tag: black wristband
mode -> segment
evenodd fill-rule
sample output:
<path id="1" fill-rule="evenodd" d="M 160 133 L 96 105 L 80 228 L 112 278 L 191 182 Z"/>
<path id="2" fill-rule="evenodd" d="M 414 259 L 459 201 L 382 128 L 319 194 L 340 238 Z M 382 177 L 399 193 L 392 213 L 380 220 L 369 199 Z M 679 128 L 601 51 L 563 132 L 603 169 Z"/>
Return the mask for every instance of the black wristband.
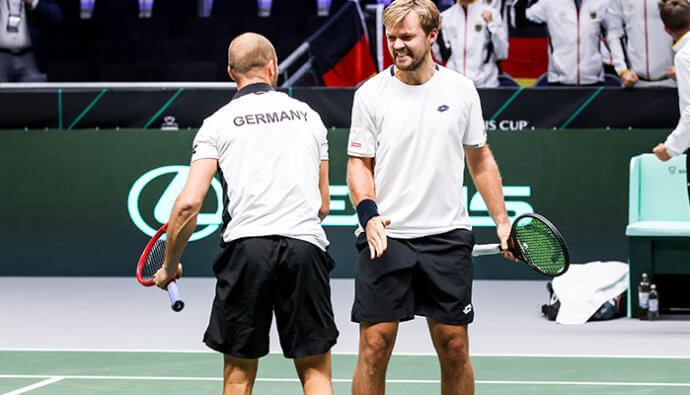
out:
<path id="1" fill-rule="evenodd" d="M 359 222 L 363 229 L 366 229 L 366 225 L 369 220 L 374 217 L 379 215 L 378 209 L 376 204 L 377 203 L 370 199 L 365 199 L 358 204 L 356 208 Z"/>

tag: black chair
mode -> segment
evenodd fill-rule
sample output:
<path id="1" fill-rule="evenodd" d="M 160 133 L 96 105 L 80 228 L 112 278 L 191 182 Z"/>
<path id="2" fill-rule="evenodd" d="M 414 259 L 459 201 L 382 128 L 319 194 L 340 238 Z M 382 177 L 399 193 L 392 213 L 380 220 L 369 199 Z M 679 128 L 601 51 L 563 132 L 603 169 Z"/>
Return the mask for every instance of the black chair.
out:
<path id="1" fill-rule="evenodd" d="M 182 33 L 184 23 L 187 18 L 198 17 L 197 0 L 157 0 L 159 1 L 154 1 L 151 16 L 151 20 L 155 22 L 164 22 L 168 25 L 170 33 L 170 37 L 179 37 Z"/>
<path id="2" fill-rule="evenodd" d="M 97 0 L 94 5 L 92 17 L 92 21 L 98 28 L 97 34 L 100 39 L 120 38 L 133 39 L 140 38 L 137 23 L 139 19 L 139 4 L 138 0 Z"/>
<path id="3" fill-rule="evenodd" d="M 174 62 L 156 65 L 152 71 L 151 80 L 158 81 L 193 82 L 212 82 L 217 81 L 217 66 L 214 62 L 201 61 L 197 62 Z"/>
<path id="4" fill-rule="evenodd" d="M 47 71 L 48 82 L 85 82 L 90 80 L 89 66 L 87 62 L 71 61 L 53 61 L 48 64 Z"/>
<path id="5" fill-rule="evenodd" d="M 167 40 L 157 40 L 151 42 L 150 60 L 157 63 L 172 62 L 199 61 L 209 60 L 209 56 L 206 54 L 199 41 L 190 39 L 171 39 Z"/>
<path id="6" fill-rule="evenodd" d="M 127 63 L 104 63 L 99 66 L 98 71 L 97 80 L 104 82 L 144 82 L 150 80 L 150 73 L 148 64 L 143 62 L 129 62 Z"/>

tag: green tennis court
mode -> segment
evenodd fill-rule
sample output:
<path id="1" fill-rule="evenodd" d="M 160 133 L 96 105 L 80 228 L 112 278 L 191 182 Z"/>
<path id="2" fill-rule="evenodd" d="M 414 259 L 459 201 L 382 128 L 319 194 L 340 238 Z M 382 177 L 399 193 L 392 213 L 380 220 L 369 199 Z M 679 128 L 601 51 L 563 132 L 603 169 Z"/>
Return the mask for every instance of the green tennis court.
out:
<path id="1" fill-rule="evenodd" d="M 222 360 L 219 354 L 210 353 L 62 351 L 1 351 L 0 356 L 0 391 L 11 394 L 25 393 L 46 394 L 117 394 L 121 393 L 158 394 L 220 393 L 222 388 L 221 373 Z M 551 394 L 555 391 L 560 394 L 687 394 L 690 390 L 690 359 L 674 358 L 546 357 L 530 356 L 473 356 L 478 394 Z M 424 355 L 394 355 L 389 366 L 387 392 L 393 394 L 438 393 L 440 376 L 436 357 Z M 290 361 L 275 353 L 261 359 L 255 394 L 301 394 L 299 383 Z M 356 361 L 356 355 L 333 355 L 334 390 L 339 394 L 350 393 L 351 377 Z"/>

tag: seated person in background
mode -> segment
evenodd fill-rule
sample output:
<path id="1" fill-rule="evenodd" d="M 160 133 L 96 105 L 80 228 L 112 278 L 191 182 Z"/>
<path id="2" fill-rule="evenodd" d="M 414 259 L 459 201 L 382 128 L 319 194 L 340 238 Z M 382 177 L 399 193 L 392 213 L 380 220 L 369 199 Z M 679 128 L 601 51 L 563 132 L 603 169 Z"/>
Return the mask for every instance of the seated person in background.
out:
<path id="1" fill-rule="evenodd" d="M 46 81 L 46 75 L 41 72 L 45 67 L 45 61 L 41 48 L 41 39 L 46 35 L 46 31 L 51 25 L 59 23 L 62 17 L 60 9 L 54 0 L 5 0 L 0 2 L 0 82 L 41 82 Z"/>
<path id="2" fill-rule="evenodd" d="M 614 60 L 614 66 L 625 87 L 675 86 L 672 62 L 673 52 L 671 48 L 672 38 L 664 32 L 664 26 L 660 16 L 658 5 L 656 1 L 644 1 L 610 0 L 608 10 L 610 24 L 607 34 L 607 38 Z"/>
<path id="3" fill-rule="evenodd" d="M 604 78 L 603 60 L 600 50 L 600 45 L 602 30 L 607 30 L 607 8 L 608 0 L 540 0 L 526 10 L 526 18 L 533 22 L 546 24 L 549 32 L 549 58 L 548 79 L 549 85 L 570 85 L 575 86 L 603 84 Z"/>
<path id="4" fill-rule="evenodd" d="M 497 62 L 508 57 L 508 35 L 499 11 L 485 2 L 485 0 L 478 2 L 474 0 L 458 0 L 456 4 L 441 13 L 442 19 L 442 29 L 439 33 L 439 39 L 432 45 L 432 50 L 436 59 L 443 62 L 447 62 L 447 67 L 464 75 L 473 80 L 476 87 L 499 87 L 499 81 L 498 77 L 500 72 Z"/>

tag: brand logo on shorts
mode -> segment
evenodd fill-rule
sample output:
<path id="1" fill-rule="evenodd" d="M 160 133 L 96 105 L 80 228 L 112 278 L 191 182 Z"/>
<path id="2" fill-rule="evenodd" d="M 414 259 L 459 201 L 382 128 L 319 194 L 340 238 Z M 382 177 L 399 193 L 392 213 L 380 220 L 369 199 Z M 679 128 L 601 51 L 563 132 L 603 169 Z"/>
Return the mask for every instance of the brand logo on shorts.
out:
<path id="1" fill-rule="evenodd" d="M 352 142 L 351 145 L 352 147 L 359 148 L 361 147 L 361 143 L 356 142 Z"/>
<path id="2" fill-rule="evenodd" d="M 473 305 L 469 304 L 463 309 L 463 313 L 465 314 L 469 314 L 472 310 L 472 306 Z"/>
<path id="3" fill-rule="evenodd" d="M 448 110 L 449 108 L 449 106 L 447 105 L 442 105 L 437 108 L 437 111 L 442 112 L 444 112 Z"/>
<path id="4" fill-rule="evenodd" d="M 670 174 L 673 175 L 676 173 L 677 168 L 674 166 L 670 166 L 668 169 Z"/>

